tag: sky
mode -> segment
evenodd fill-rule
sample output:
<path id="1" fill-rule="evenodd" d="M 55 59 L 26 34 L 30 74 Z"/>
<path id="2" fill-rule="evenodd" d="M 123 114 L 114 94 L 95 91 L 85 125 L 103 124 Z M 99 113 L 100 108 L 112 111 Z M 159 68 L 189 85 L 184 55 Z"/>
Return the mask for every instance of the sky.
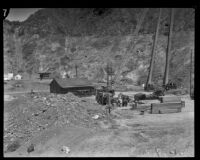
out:
<path id="1" fill-rule="evenodd" d="M 38 10 L 42 8 L 10 8 L 10 11 L 6 19 L 10 21 L 22 21 L 26 20 L 29 16 Z"/>

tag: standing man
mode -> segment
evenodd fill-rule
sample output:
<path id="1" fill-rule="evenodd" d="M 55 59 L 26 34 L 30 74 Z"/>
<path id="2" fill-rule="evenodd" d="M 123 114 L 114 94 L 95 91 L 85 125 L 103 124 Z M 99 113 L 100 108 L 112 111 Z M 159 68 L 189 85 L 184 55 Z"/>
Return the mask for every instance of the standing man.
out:
<path id="1" fill-rule="evenodd" d="M 120 108 L 122 105 L 122 93 L 119 93 L 118 98 L 119 102 L 118 106 L 119 105 Z"/>

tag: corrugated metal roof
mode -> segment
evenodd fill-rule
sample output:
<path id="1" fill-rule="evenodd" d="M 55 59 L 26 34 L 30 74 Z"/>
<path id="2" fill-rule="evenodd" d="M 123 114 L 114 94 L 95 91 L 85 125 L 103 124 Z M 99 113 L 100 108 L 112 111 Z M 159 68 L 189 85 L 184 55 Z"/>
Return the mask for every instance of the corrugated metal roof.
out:
<path id="1" fill-rule="evenodd" d="M 62 87 L 64 88 L 73 87 L 77 87 L 90 86 L 94 86 L 88 79 L 84 78 L 68 78 L 64 79 L 58 78 L 53 79 Z"/>

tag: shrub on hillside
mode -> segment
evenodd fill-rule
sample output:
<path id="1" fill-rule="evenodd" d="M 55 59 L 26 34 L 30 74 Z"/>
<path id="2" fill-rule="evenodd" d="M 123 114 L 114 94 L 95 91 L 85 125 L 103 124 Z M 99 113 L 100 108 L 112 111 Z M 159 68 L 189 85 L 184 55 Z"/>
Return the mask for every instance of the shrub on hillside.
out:
<path id="1" fill-rule="evenodd" d="M 51 73 L 50 78 L 53 78 L 51 79 L 56 78 L 61 78 L 61 76 L 57 71 L 53 71 L 55 72 Z"/>
<path id="2" fill-rule="evenodd" d="M 15 140 L 15 141 L 8 145 L 7 150 L 7 152 L 13 152 L 17 150 L 21 145 L 20 145 L 19 141 Z"/>
<path id="3" fill-rule="evenodd" d="M 133 84 L 133 80 L 129 78 L 125 77 L 120 80 L 123 84 Z"/>
<path id="4" fill-rule="evenodd" d="M 27 42 L 29 43 L 24 44 L 22 50 L 23 55 L 23 59 L 28 60 L 34 53 L 35 48 L 36 50 L 36 43 L 32 42 Z"/>

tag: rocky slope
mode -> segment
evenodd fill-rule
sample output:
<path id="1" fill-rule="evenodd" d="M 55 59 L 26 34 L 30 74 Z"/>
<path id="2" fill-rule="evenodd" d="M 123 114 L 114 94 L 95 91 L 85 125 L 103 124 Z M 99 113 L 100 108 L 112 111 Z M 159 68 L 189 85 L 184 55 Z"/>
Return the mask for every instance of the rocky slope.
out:
<path id="1" fill-rule="evenodd" d="M 115 69 L 121 62 L 124 57 L 124 53 L 139 19 L 142 9 L 138 8 L 134 9 L 126 9 L 86 8 L 66 9 L 60 8 L 42 9 L 32 15 L 26 20 L 22 22 L 10 22 L 6 20 L 3 22 L 4 30 L 4 72 L 26 72 L 31 75 L 40 71 L 52 70 L 50 72 L 58 72 L 67 71 L 70 76 L 75 76 L 75 64 L 78 64 L 78 72 L 79 76 L 85 76 L 90 79 L 97 80 L 101 80 L 105 79 L 105 68 L 108 60 L 112 61 Z M 190 48 L 194 48 L 194 9 L 176 9 L 175 15 L 174 30 L 172 41 L 172 55 L 170 73 L 170 78 L 180 84 L 184 85 L 188 84 L 189 80 L 190 52 Z M 121 72 L 121 78 L 128 78 L 135 83 L 142 83 L 146 81 L 150 59 L 153 37 L 158 16 L 158 9 L 154 8 L 150 8 L 145 18 L 144 22 L 137 38 L 137 42 L 128 59 L 124 68 L 120 68 Z M 163 9 L 158 44 L 156 52 L 156 57 L 154 71 L 154 81 L 159 83 L 163 76 L 165 64 L 165 56 L 167 44 L 167 38 L 169 23 L 169 9 Z"/>

